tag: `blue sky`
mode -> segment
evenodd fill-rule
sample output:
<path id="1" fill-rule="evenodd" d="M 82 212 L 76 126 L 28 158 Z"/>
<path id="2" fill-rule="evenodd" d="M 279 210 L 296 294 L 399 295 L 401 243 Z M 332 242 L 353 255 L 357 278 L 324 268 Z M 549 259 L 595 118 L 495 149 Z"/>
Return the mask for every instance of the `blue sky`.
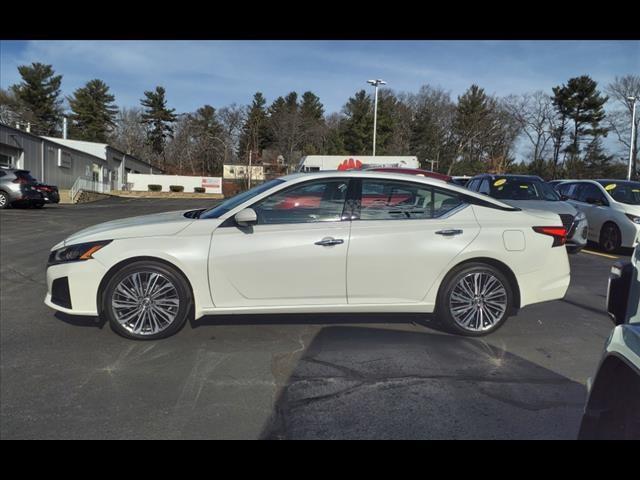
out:
<path id="1" fill-rule="evenodd" d="M 65 96 L 92 78 L 101 78 L 111 87 L 119 106 L 137 106 L 144 91 L 161 84 L 167 89 L 168 104 L 179 112 L 190 112 L 205 104 L 220 107 L 231 103 L 246 104 L 257 90 L 264 92 L 268 102 L 293 90 L 301 93 L 310 89 L 319 96 L 328 113 L 340 110 L 345 101 L 359 89 L 368 87 L 365 82 L 368 78 L 382 78 L 396 91 L 416 91 L 425 84 L 443 87 L 455 97 L 475 82 L 491 94 L 504 95 L 541 89 L 547 91 L 574 76 L 589 74 L 603 86 L 617 76 L 640 72 L 640 41 L 635 41 L 0 41 L 0 87 L 5 88 L 19 80 L 16 66 L 33 62 L 50 63 L 63 78 L 62 86 Z"/>

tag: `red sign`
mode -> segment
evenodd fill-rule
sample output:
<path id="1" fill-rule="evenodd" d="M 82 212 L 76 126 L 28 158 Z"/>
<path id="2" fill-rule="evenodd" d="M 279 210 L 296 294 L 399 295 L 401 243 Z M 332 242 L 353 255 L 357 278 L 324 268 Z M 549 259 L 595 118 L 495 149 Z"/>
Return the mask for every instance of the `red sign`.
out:
<path id="1" fill-rule="evenodd" d="M 349 158 L 347 159 L 346 159 L 339 165 L 337 169 L 338 171 L 342 171 L 354 169 L 360 169 L 362 166 L 362 162 L 357 159 Z"/>

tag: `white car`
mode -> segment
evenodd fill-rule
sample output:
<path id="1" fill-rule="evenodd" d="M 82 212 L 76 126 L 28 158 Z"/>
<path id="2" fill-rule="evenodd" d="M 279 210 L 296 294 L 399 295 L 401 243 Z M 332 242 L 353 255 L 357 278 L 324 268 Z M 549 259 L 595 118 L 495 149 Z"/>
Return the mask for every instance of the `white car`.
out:
<path id="1" fill-rule="evenodd" d="M 491 333 L 522 306 L 563 298 L 570 282 L 570 269 L 565 247 L 566 231 L 556 213 L 532 214 L 439 180 L 394 173 L 361 171 L 296 174 L 268 181 L 207 210 L 183 211 L 136 217 L 104 223 L 81 231 L 53 247 L 48 261 L 46 305 L 65 313 L 106 317 L 115 331 L 132 339 L 164 338 L 178 331 L 187 319 L 218 314 L 332 312 L 434 312 L 454 332 L 469 336 Z"/>
<path id="2" fill-rule="evenodd" d="M 588 221 L 588 240 L 598 243 L 604 251 L 613 252 L 622 247 L 634 248 L 637 244 L 637 239 L 640 232 L 640 182 L 621 180 L 569 180 L 556 185 L 555 189 L 579 210 L 585 213 Z"/>

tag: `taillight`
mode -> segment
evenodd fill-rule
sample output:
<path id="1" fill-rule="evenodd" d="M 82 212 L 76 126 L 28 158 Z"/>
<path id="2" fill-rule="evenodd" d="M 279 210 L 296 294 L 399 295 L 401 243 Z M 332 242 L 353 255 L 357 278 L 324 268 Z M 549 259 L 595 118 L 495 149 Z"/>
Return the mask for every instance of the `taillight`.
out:
<path id="1" fill-rule="evenodd" d="M 541 234 L 552 236 L 554 240 L 552 246 L 553 247 L 565 245 L 566 241 L 567 230 L 563 227 L 557 227 L 533 227 L 534 231 Z"/>

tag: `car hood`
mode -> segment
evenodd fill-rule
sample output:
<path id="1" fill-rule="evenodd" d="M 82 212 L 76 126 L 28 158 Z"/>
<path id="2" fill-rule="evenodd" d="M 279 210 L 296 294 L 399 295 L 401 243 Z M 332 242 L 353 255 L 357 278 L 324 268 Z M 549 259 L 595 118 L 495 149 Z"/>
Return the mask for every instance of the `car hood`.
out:
<path id="1" fill-rule="evenodd" d="M 567 214 L 576 215 L 577 211 L 574 206 L 564 201 L 527 200 L 502 200 L 503 202 L 515 207 L 517 207 L 526 210 L 538 210 L 556 213 L 559 214 Z"/>
<path id="2" fill-rule="evenodd" d="M 98 224 L 79 231 L 64 240 L 63 244 L 68 245 L 90 241 L 118 239 L 153 236 L 174 235 L 181 231 L 194 221 L 194 219 L 185 217 L 184 213 L 190 210 L 181 210 L 156 214 L 133 217 L 116 220 Z"/>

